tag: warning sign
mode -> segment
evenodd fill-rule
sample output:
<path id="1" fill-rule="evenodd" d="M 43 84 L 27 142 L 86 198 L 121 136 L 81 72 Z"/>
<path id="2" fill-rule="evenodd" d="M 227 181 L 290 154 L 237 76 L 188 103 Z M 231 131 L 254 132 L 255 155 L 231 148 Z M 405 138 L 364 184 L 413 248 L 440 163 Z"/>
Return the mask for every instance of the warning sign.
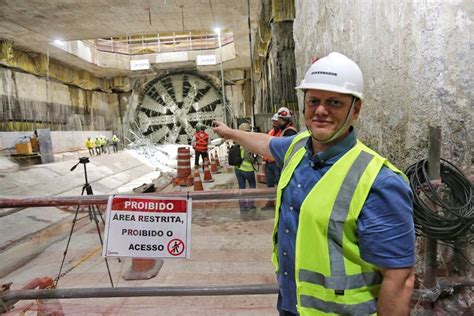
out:
<path id="1" fill-rule="evenodd" d="M 106 220 L 104 244 L 102 255 L 108 257 L 162 258 L 190 258 L 191 199 L 179 198 L 166 198 L 137 196 L 113 196 L 109 198 Z"/>

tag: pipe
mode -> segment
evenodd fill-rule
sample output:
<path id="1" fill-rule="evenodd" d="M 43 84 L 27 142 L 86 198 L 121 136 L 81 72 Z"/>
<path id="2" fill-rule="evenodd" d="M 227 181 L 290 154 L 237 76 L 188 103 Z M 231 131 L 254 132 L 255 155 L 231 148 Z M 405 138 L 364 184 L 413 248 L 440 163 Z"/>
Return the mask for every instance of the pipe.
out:
<path id="1" fill-rule="evenodd" d="M 59 289 L 37 290 L 23 290 L 7 291 L 0 294 L 0 301 L 7 302 L 12 301 L 36 299 L 65 299 L 88 298 L 125 297 L 140 297 L 151 296 L 155 297 L 162 296 L 210 296 L 233 295 L 257 295 L 278 294 L 278 287 L 276 284 L 261 284 L 257 285 L 243 285 L 221 286 L 198 286 L 192 287 L 186 286 L 164 287 L 127 287 L 105 288 L 77 288 Z"/>
<path id="2" fill-rule="evenodd" d="M 424 276 L 421 284 L 426 288 L 435 288 L 437 284 L 436 276 L 437 268 L 437 239 L 427 238 L 425 240 L 425 248 L 423 252 L 425 261 L 424 272 Z M 441 130 L 439 126 L 429 126 L 429 139 L 428 172 L 429 177 L 431 181 L 440 179 L 440 162 Z M 431 206 L 432 210 L 436 211 L 436 205 L 430 202 L 427 206 Z"/>
<path id="3" fill-rule="evenodd" d="M 0 196 L 0 208 L 29 207 L 66 206 L 77 205 L 107 205 L 109 196 L 107 195 L 86 195 L 84 196 L 56 196 L 34 197 Z M 243 198 L 264 199 L 275 199 L 275 188 L 263 188 L 261 189 L 240 189 L 203 191 L 189 192 L 185 192 L 181 191 L 164 193 L 141 193 L 140 196 L 147 195 L 163 198 L 174 198 L 178 197 L 187 198 L 191 198 L 195 201 L 218 200 L 227 200 L 231 199 L 238 200 Z M 132 194 L 123 194 L 126 195 L 134 195 Z"/>

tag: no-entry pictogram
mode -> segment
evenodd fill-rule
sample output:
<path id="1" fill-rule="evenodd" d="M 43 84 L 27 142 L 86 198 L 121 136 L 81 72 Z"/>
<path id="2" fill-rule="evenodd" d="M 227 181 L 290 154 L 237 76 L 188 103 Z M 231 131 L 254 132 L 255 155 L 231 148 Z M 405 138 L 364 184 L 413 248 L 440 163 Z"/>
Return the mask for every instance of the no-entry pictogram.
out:
<path id="1" fill-rule="evenodd" d="M 168 244 L 167 248 L 169 253 L 174 256 L 179 256 L 184 251 L 185 247 L 184 243 L 182 240 L 178 239 L 172 239 Z"/>

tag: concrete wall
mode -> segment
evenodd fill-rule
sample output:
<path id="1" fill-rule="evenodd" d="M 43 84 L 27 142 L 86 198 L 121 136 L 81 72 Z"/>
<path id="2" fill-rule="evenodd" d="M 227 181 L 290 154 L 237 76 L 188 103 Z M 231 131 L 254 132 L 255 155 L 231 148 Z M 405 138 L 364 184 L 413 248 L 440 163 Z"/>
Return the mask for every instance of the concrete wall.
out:
<path id="1" fill-rule="evenodd" d="M 119 99 L 118 95 L 114 93 L 106 93 L 81 89 L 74 86 L 67 85 L 40 77 L 6 68 L 0 68 L 0 131 L 27 131 L 39 128 L 48 128 L 54 131 L 70 131 L 105 130 L 114 131 L 119 134 L 121 130 Z"/>
<path id="2" fill-rule="evenodd" d="M 364 142 L 390 159 L 401 168 L 405 168 L 412 163 L 428 155 L 428 124 L 440 124 L 442 131 L 442 156 L 468 172 L 471 164 L 472 150 L 472 125 L 473 103 L 472 99 L 473 57 L 470 37 L 473 9 L 472 2 L 456 0 L 418 1 L 414 0 L 396 1 L 296 0 L 296 18 L 294 22 L 295 53 L 297 69 L 297 82 L 302 79 L 314 56 L 321 57 L 333 51 L 344 53 L 359 64 L 364 74 L 366 97 L 357 127 L 359 136 Z M 299 95 L 300 108 L 303 103 Z"/>
<path id="3" fill-rule="evenodd" d="M 93 139 L 97 136 L 102 135 L 106 136 L 110 141 L 112 137 L 112 131 L 53 131 L 50 133 L 53 152 L 58 153 L 68 151 L 72 151 L 80 149 L 86 149 L 85 142 L 89 136 Z M 14 147 L 19 140 L 24 137 L 29 137 L 33 135 L 33 131 L 29 131 L 25 132 L 0 132 L 0 150 L 3 150 Z"/>

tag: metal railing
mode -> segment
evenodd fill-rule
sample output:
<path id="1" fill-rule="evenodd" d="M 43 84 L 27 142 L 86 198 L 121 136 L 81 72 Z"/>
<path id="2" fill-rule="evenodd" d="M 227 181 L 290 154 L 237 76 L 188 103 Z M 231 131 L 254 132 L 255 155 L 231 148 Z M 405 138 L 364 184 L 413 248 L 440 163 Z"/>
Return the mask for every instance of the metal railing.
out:
<path id="1" fill-rule="evenodd" d="M 210 33 L 194 34 L 191 32 L 187 33 L 177 33 L 162 35 L 158 34 L 154 35 L 132 36 L 120 38 L 102 38 L 90 41 L 89 43 L 96 46 L 97 50 L 104 52 L 132 55 L 138 55 L 159 53 L 188 51 L 205 50 L 213 50 L 219 48 L 218 35 L 214 33 Z M 234 41 L 233 32 L 227 32 L 222 34 L 222 47 Z"/>
<path id="2" fill-rule="evenodd" d="M 223 205 L 228 202 L 235 202 L 242 198 L 251 199 L 275 199 L 275 188 L 241 189 L 203 191 L 189 192 L 180 191 L 176 192 L 142 193 L 139 195 L 146 195 L 170 198 L 177 197 L 192 198 L 193 202 L 193 208 L 207 207 L 211 203 L 219 203 Z M 33 207 L 63 206 L 86 205 L 106 205 L 108 201 L 109 195 L 90 195 L 86 196 L 48 196 L 38 197 L 32 196 L 28 197 L 6 196 L 0 196 L 0 208 Z"/>
<path id="3" fill-rule="evenodd" d="M 249 284 L 249 285 L 215 286 L 182 286 L 144 287 L 86 288 L 47 289 L 27 290 L 16 290 L 0 293 L 0 300 L 7 302 L 22 300 L 37 299 L 64 299 L 87 298 L 133 297 L 142 297 L 151 296 L 155 297 L 164 296 L 212 296 L 235 295 L 257 295 L 278 294 L 278 289 L 276 284 Z"/>

